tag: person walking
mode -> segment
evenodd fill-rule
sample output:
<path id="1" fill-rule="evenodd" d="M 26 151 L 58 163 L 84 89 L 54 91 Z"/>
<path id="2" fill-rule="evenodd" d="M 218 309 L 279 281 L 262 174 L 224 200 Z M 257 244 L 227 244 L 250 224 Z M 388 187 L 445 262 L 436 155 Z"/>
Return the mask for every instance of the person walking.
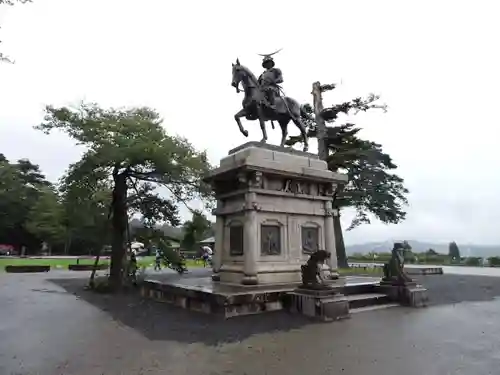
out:
<path id="1" fill-rule="evenodd" d="M 211 259 L 212 253 L 213 253 L 211 248 L 207 246 L 203 246 L 202 249 L 202 255 L 204 269 L 211 261 Z"/>
<path id="2" fill-rule="evenodd" d="M 156 249 L 155 259 L 155 263 L 154 270 L 156 271 L 160 271 L 161 269 L 161 253 L 159 249 Z"/>

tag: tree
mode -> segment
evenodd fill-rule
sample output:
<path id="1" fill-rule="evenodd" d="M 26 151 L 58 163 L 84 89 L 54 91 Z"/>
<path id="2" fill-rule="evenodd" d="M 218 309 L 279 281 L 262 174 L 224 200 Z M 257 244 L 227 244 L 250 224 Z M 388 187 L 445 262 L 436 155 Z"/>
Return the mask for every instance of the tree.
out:
<path id="1" fill-rule="evenodd" d="M 499 267 L 500 265 L 500 257 L 498 256 L 493 256 L 488 258 L 489 265 L 492 267 Z"/>
<path id="2" fill-rule="evenodd" d="M 481 257 L 467 257 L 465 260 L 465 265 L 468 266 L 475 266 L 473 267 L 479 266 L 481 265 L 482 259 Z"/>
<path id="3" fill-rule="evenodd" d="M 184 236 L 181 245 L 182 248 L 188 250 L 194 250 L 196 244 L 203 240 L 207 236 L 211 233 L 211 223 L 202 213 L 198 211 L 194 211 L 191 220 L 185 222 L 183 226 L 184 228 Z"/>
<path id="4" fill-rule="evenodd" d="M 145 248 L 149 249 L 153 246 L 158 247 L 161 241 L 168 243 L 168 239 L 165 235 L 161 229 L 154 228 L 148 227 L 139 227 L 133 229 L 133 233 L 134 239 L 145 244 Z"/>
<path id="5" fill-rule="evenodd" d="M 17 208 L 23 206 L 23 190 L 24 186 L 21 180 L 17 169 L 1 154 L 0 169 L 0 242 L 8 243 L 12 243 L 13 238 L 12 237 L 13 232 L 24 219 L 24 214 Z"/>
<path id="6" fill-rule="evenodd" d="M 438 255 L 440 254 L 433 249 L 431 248 L 428 250 L 427 250 L 425 254 L 428 255 L 433 256 Z"/>
<path id="7" fill-rule="evenodd" d="M 361 139 L 358 135 L 360 128 L 349 122 L 341 125 L 334 125 L 338 119 L 339 114 L 354 114 L 377 108 L 385 110 L 386 106 L 378 104 L 379 96 L 371 94 L 365 99 L 359 98 L 326 108 L 322 111 L 322 116 L 328 125 L 326 129 L 326 143 L 329 153 L 327 161 L 329 170 L 347 174 L 348 182 L 342 189 L 338 189 L 334 195 L 333 206 L 338 212 L 334 217 L 334 231 L 336 239 L 336 248 L 339 267 L 348 268 L 347 258 L 340 220 L 342 210 L 348 207 L 355 209 L 356 215 L 348 229 L 351 230 L 364 223 L 370 224 L 370 214 L 382 222 L 395 224 L 404 220 L 406 215 L 404 207 L 407 203 L 408 190 L 404 186 L 404 180 L 392 172 L 398 167 L 388 154 L 384 153 L 381 145 L 370 141 Z M 307 105 L 306 110 L 311 117 L 307 122 L 309 137 L 318 137 L 312 106 Z M 287 144 L 292 145 L 301 141 L 301 137 L 290 137 Z M 321 87 L 323 91 L 332 90 L 336 85 L 325 85 Z"/>
<path id="8" fill-rule="evenodd" d="M 64 210 L 56 191 L 49 187 L 41 189 L 40 194 L 36 202 L 29 211 L 25 226 L 28 231 L 42 241 L 48 243 L 50 249 L 55 246 L 59 245 L 63 245 L 65 235 L 64 220 Z"/>
<path id="9" fill-rule="evenodd" d="M 35 234 L 30 232 L 26 227 L 30 211 L 34 205 L 38 202 L 45 189 L 51 188 L 51 184 L 45 178 L 41 172 L 39 166 L 32 163 L 26 159 L 22 159 L 15 163 L 10 163 L 3 154 L 0 158 L 0 241 L 11 244 L 17 249 L 23 246 L 32 247 L 37 247 L 40 241 Z"/>
<path id="10" fill-rule="evenodd" d="M 455 244 L 457 243 L 453 241 L 449 243 L 449 250 L 448 254 L 451 260 L 456 260 L 460 261 L 460 252 L 457 244 Z"/>
<path id="11" fill-rule="evenodd" d="M 158 221 L 165 221 L 175 226 L 179 224 L 178 202 L 186 203 L 195 198 L 211 200 L 212 194 L 211 189 L 202 182 L 202 177 L 210 168 L 205 152 L 198 152 L 186 139 L 168 135 L 162 127 L 162 121 L 158 113 L 146 107 L 125 109 L 104 109 L 95 104 L 82 104 L 76 108 L 47 106 L 44 121 L 36 128 L 47 133 L 54 129 L 62 130 L 82 145 L 87 146 L 87 150 L 80 161 L 70 166 L 66 178 L 68 184 L 77 184 L 86 179 L 96 182 L 109 183 L 112 188 L 111 209 L 112 251 L 109 284 L 112 290 L 121 287 L 124 274 L 125 243 L 127 239 L 128 214 L 140 213 L 145 223 L 151 226 Z M 169 192 L 168 196 L 161 196 L 157 190 L 159 186 L 164 187 Z"/>
<path id="12" fill-rule="evenodd" d="M 25 3 L 32 2 L 32 0 L 0 0 L 0 5 L 13 5 L 16 3 L 20 3 L 24 4 Z M 13 61 L 8 57 L 1 52 L 0 53 L 0 62 L 4 62 L 13 63 Z M 0 42 L 1 44 L 1 40 Z"/>
<path id="13" fill-rule="evenodd" d="M 92 253 L 100 249 L 110 241 L 108 216 L 110 208 L 112 187 L 105 177 L 90 173 L 73 176 L 75 175 L 67 174 L 61 179 L 60 190 L 62 197 L 62 204 L 64 212 L 63 221 L 66 229 L 65 238 L 65 253 L 72 254 Z"/>

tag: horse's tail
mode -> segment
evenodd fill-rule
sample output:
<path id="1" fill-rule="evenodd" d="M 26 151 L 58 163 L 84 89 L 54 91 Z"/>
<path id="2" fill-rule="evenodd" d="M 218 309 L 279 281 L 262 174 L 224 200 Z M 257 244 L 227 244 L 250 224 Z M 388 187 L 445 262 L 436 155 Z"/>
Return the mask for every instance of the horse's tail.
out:
<path id="1" fill-rule="evenodd" d="M 314 118 L 310 115 L 306 109 L 306 105 L 305 104 L 301 104 L 303 105 L 300 105 L 300 112 L 301 118 L 306 119 L 304 120 L 314 121 Z"/>

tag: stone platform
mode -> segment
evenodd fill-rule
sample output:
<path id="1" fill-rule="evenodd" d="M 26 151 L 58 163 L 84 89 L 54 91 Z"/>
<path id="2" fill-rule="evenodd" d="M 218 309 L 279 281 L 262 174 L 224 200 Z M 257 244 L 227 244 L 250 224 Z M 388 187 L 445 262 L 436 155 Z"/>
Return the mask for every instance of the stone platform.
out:
<path id="1" fill-rule="evenodd" d="M 149 298 L 174 305 L 185 309 L 217 315 L 227 318 L 245 315 L 256 314 L 271 311 L 281 310 L 289 306 L 290 296 L 300 284 L 285 284 L 249 286 L 224 284 L 212 281 L 210 277 L 176 277 L 170 276 L 165 278 L 147 279 L 141 287 L 141 293 L 144 298 Z M 337 293 L 345 295 L 350 306 L 357 307 L 362 307 L 375 301 L 380 304 L 384 302 L 381 295 L 375 293 L 375 289 L 379 283 L 379 279 L 370 277 L 348 277 L 335 282 L 334 288 Z"/>
<path id="2" fill-rule="evenodd" d="M 326 290 L 317 290 L 303 289 L 300 287 L 287 295 L 289 311 L 322 321 L 330 321 L 342 319 L 350 317 L 349 304 L 348 298 L 340 292 L 339 288 L 333 288 Z"/>
<path id="3" fill-rule="evenodd" d="M 381 293 L 387 295 L 390 300 L 396 302 L 400 303 L 401 305 L 413 307 L 426 307 L 429 301 L 427 289 L 420 285 L 415 282 L 409 282 L 399 285 L 392 284 L 391 282 L 387 282 L 381 281 L 379 285 L 375 288 Z"/>

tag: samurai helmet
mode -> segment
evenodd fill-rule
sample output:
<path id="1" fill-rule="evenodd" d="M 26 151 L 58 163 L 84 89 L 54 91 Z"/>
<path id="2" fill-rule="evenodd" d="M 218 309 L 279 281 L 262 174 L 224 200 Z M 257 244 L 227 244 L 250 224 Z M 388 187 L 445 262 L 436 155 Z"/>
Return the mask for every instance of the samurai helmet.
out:
<path id="1" fill-rule="evenodd" d="M 272 57 L 271 56 L 267 56 L 263 59 L 262 63 L 262 67 L 267 68 L 271 68 L 275 66 L 275 63 Z"/>
<path id="2" fill-rule="evenodd" d="M 280 49 L 270 54 L 259 54 L 259 55 L 264 57 L 262 64 L 263 68 L 267 68 L 269 64 L 271 69 L 275 64 L 273 59 L 272 56 L 277 53 L 281 51 L 283 49 Z"/>

